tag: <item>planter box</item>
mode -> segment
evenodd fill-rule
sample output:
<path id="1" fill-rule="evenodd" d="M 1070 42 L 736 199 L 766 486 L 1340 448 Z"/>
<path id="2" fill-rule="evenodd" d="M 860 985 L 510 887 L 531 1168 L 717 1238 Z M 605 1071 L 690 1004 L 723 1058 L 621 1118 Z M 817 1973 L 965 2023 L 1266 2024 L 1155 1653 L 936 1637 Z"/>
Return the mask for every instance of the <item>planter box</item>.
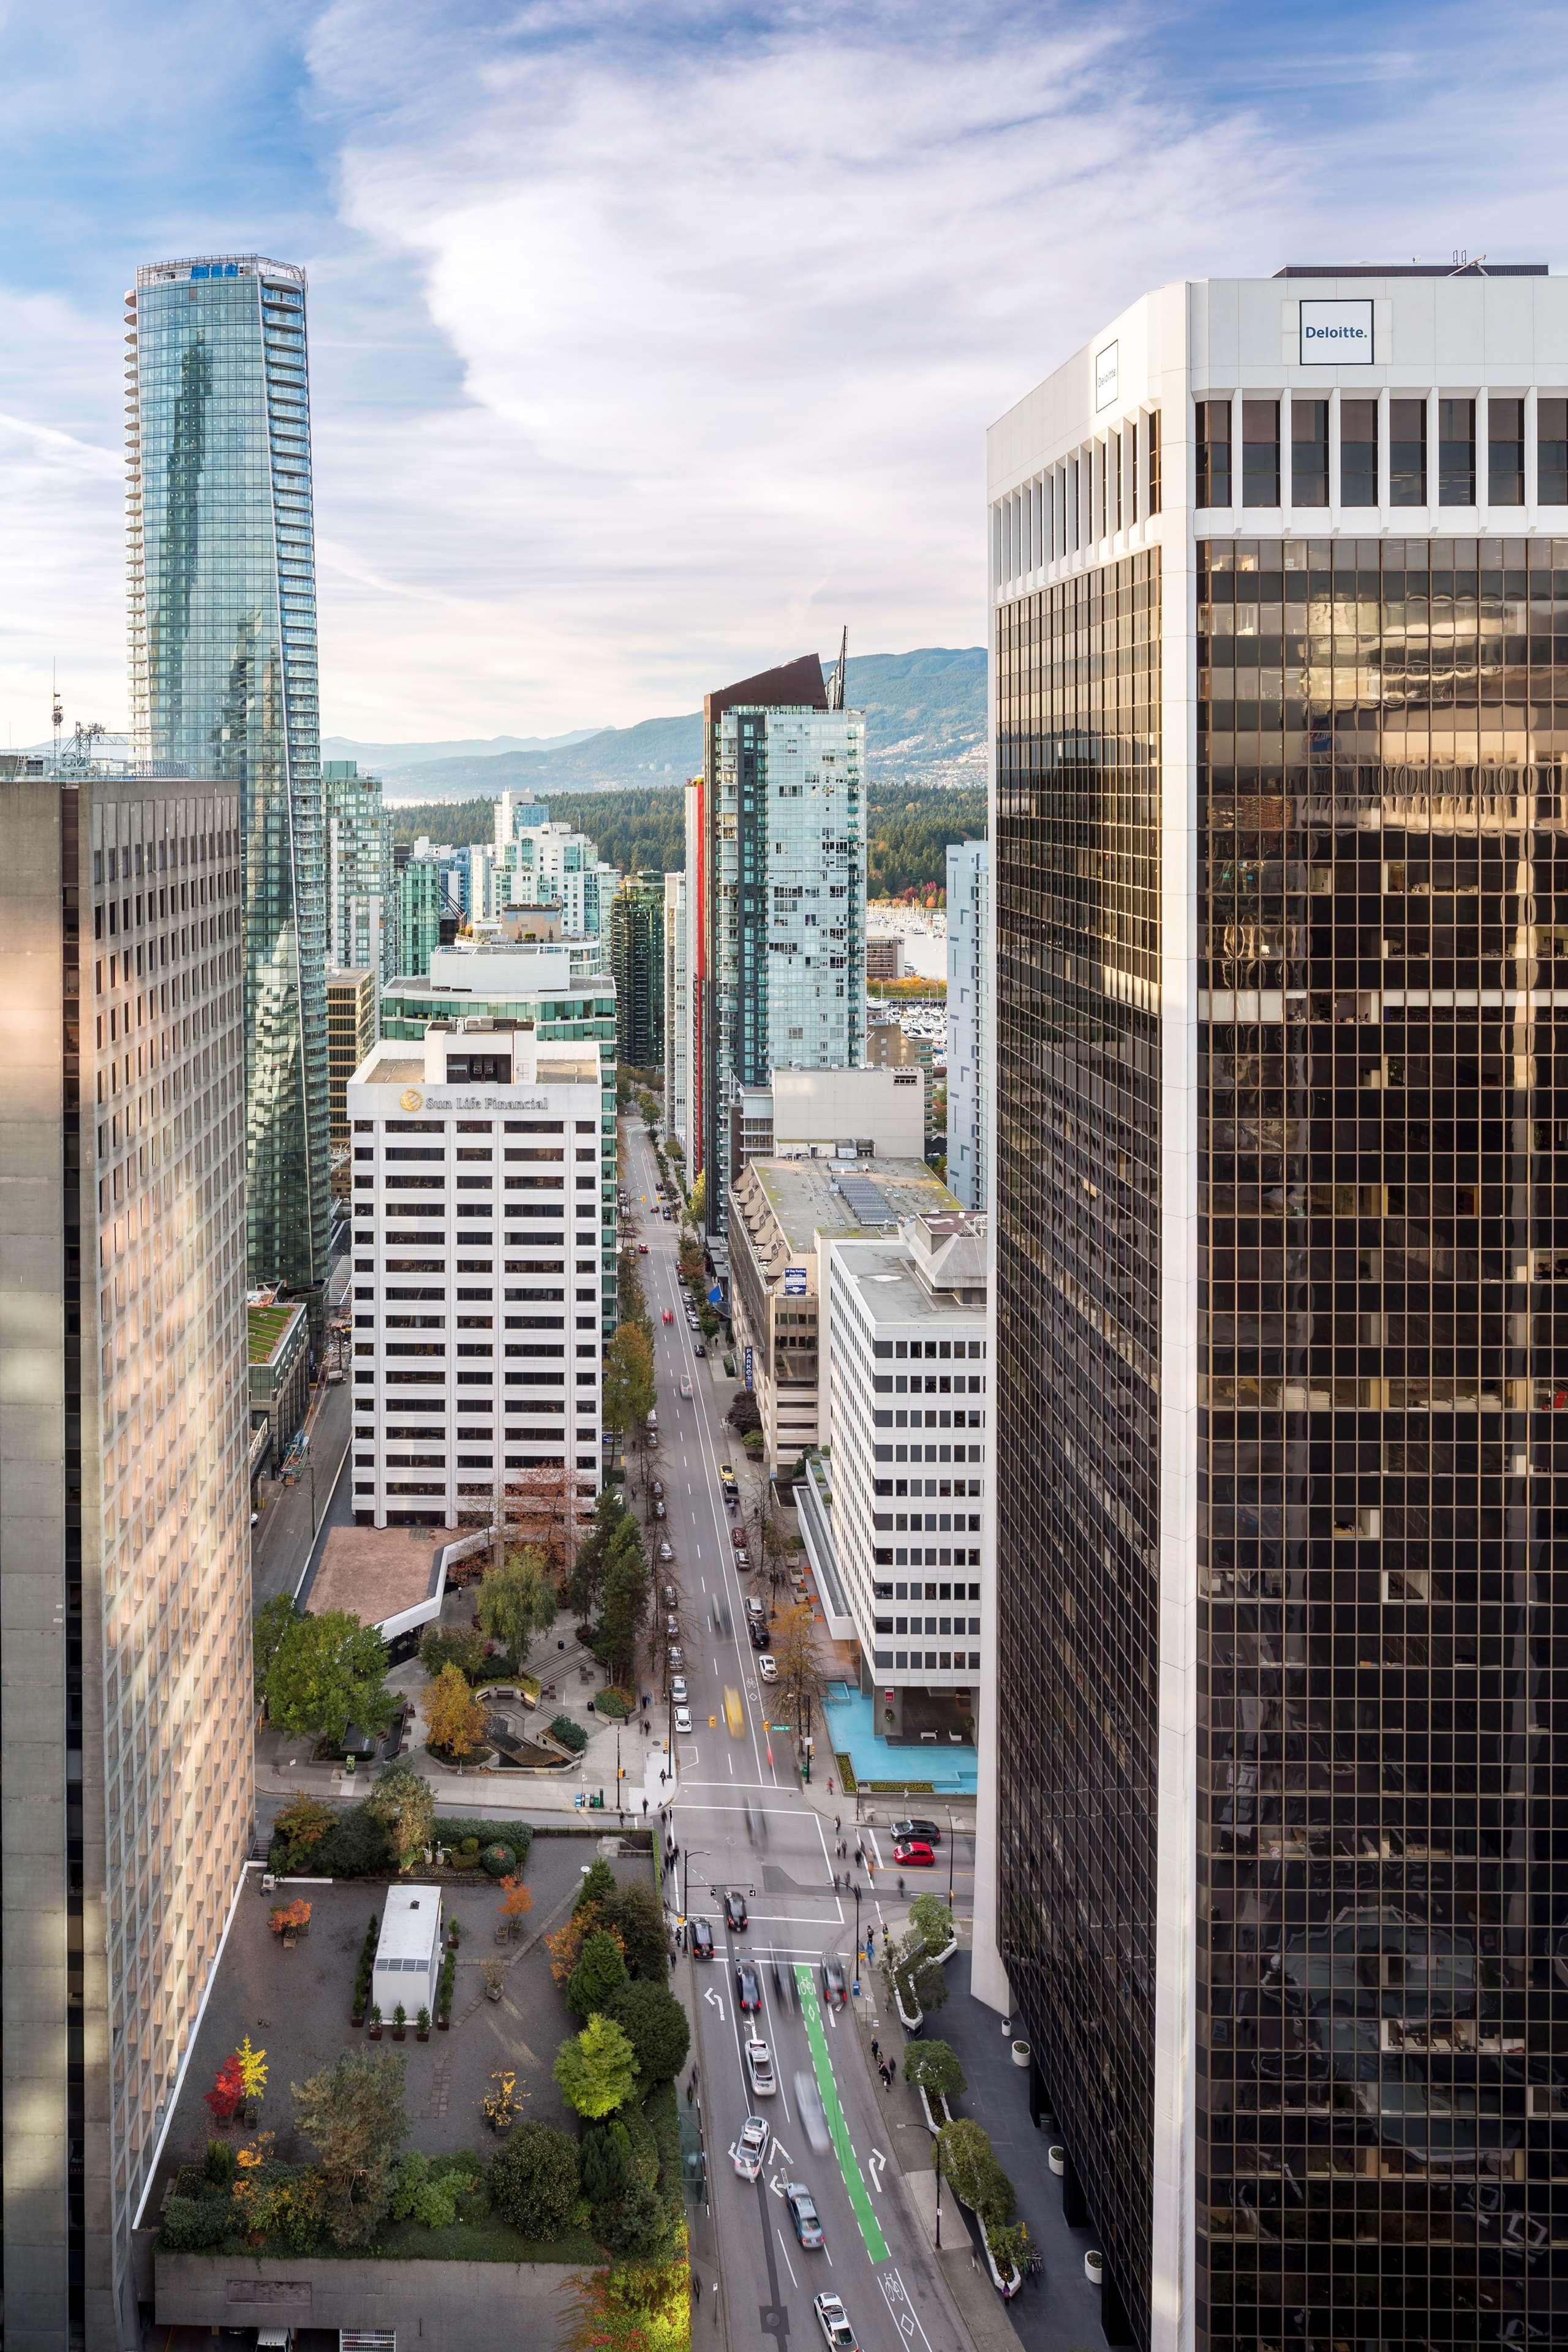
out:
<path id="1" fill-rule="evenodd" d="M 924 2012 L 917 2007 L 912 2012 L 905 2009 L 900 1990 L 895 1985 L 894 2000 L 896 2011 L 907 2034 L 911 2038 L 920 2034 L 923 2027 Z"/>
<path id="2" fill-rule="evenodd" d="M 1005 2300 L 1010 2300 L 1017 2294 L 1023 2284 L 1023 2275 L 1016 2268 L 1010 2268 L 1005 2276 L 999 2269 L 993 2256 L 984 2222 L 978 2224 L 987 2265 L 996 2289 Z"/>
<path id="3" fill-rule="evenodd" d="M 956 1933 L 943 1948 L 930 1956 L 938 1965 L 944 1964 L 957 1952 L 959 1948 Z"/>
<path id="4" fill-rule="evenodd" d="M 952 2122 L 954 2118 L 945 2095 L 940 2098 L 941 2116 L 939 2119 L 933 2113 L 929 2096 L 923 2084 L 917 2084 L 917 2090 L 928 2129 L 934 2137 L 943 2125 Z"/>

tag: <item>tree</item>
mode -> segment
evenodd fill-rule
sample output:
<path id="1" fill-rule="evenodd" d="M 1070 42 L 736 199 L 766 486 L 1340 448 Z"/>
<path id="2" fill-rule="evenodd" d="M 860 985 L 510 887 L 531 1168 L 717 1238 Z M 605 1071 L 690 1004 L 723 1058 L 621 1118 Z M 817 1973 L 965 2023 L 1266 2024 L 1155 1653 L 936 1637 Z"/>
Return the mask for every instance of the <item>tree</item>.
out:
<path id="1" fill-rule="evenodd" d="M 613 2117 L 607 2121 L 590 2125 L 584 2133 L 580 2149 L 580 2178 L 583 2195 L 592 2206 L 603 2205 L 622 2193 L 632 2177 L 631 2137 L 624 2122 Z"/>
<path id="2" fill-rule="evenodd" d="M 478 1621 L 486 1634 L 505 1651 L 509 1674 L 521 1671 L 535 1634 L 552 1625 L 559 1605 L 559 1596 L 539 1551 L 530 1548 L 510 1553 L 500 1565 L 488 1570 L 479 1589 Z"/>
<path id="3" fill-rule="evenodd" d="M 622 1321 L 605 1350 L 603 1379 L 603 1418 L 607 1428 L 625 1433 L 646 1424 L 646 1415 L 655 1407 L 656 1396 L 652 1341 L 637 1322 Z"/>
<path id="4" fill-rule="evenodd" d="M 743 1387 L 736 1391 L 726 1416 L 729 1425 L 742 1436 L 762 1428 L 762 1414 L 754 1394 Z"/>
<path id="5" fill-rule="evenodd" d="M 219 2067 L 212 2088 L 202 2095 L 216 2119 L 226 2123 L 231 2121 L 245 2101 L 243 2068 L 238 2053 L 235 2053 L 226 2057 Z"/>
<path id="6" fill-rule="evenodd" d="M 663 1912 L 654 1889 L 644 1882 L 618 1885 L 598 1905 L 598 1924 L 619 1937 L 629 1971 L 635 1979 L 667 1983 L 668 1973 L 668 1942 Z"/>
<path id="7" fill-rule="evenodd" d="M 580 2193 L 578 2151 L 568 2135 L 554 2126 L 531 2120 L 521 2126 L 491 2163 L 489 2177 L 491 2201 L 502 2219 L 528 2238 L 546 2241 L 555 2238 L 566 2227 Z"/>
<path id="8" fill-rule="evenodd" d="M 594 1903 L 574 1910 L 562 1927 L 545 1935 L 545 1944 L 552 1956 L 552 1975 L 557 1985 L 564 1988 L 574 1975 L 585 1939 L 606 1923 L 602 1920 L 600 1905 Z M 606 1927 L 605 1931 L 614 1934 L 615 1930 Z"/>
<path id="9" fill-rule="evenodd" d="M 618 1939 L 603 1930 L 594 1930 L 584 1937 L 577 1965 L 566 1987 L 565 2000 L 573 2013 L 584 2021 L 605 2009 L 611 1994 L 628 1982 L 628 1973 Z"/>
<path id="10" fill-rule="evenodd" d="M 698 1175 L 691 1185 L 688 1199 L 689 1213 L 694 1224 L 700 1227 L 705 1216 L 707 1182 L 707 1172 L 704 1169 Z"/>
<path id="11" fill-rule="evenodd" d="M 621 2026 L 632 2045 L 642 2084 L 649 2087 L 675 2079 L 686 2063 L 690 2041 L 689 2022 L 680 2003 L 663 1983 L 646 1980 L 625 1982 L 608 1996 L 604 2011 Z"/>
<path id="12" fill-rule="evenodd" d="M 386 1728 L 398 1703 L 384 1686 L 389 1657 L 378 1632 L 346 1612 L 328 1612 L 300 1617 L 282 1633 L 272 1655 L 266 1677 L 266 1705 L 272 1726 L 287 1735 L 341 1740 L 352 1724 L 372 1733 Z"/>
<path id="13" fill-rule="evenodd" d="M 253 1665 L 256 1693 L 258 1699 L 265 1698 L 267 1677 L 279 1646 L 291 1627 L 300 1622 L 304 1614 L 291 1594 L 279 1594 L 265 1603 L 256 1615 L 253 1632 Z"/>
<path id="14" fill-rule="evenodd" d="M 891 1988 L 896 1988 L 907 2011 L 916 2008 L 927 2012 L 941 2009 L 948 1998 L 948 1984 L 943 1968 L 931 1958 L 925 1939 L 919 1927 L 911 1927 L 903 1937 L 884 1947 L 883 1972 Z"/>
<path id="15" fill-rule="evenodd" d="M 284 1848 L 283 1869 L 292 1873 L 316 1850 L 339 1819 L 337 1808 L 302 1791 L 289 1800 L 277 1816 L 273 1829 L 273 1840 Z"/>
<path id="16" fill-rule="evenodd" d="M 506 1924 L 509 1936 L 515 1923 L 531 1911 L 533 1899 L 531 1892 L 518 1875 L 506 1875 L 500 1881 L 503 1895 L 497 1916 Z"/>
<path id="17" fill-rule="evenodd" d="M 447 1664 L 455 1664 L 471 1684 L 482 1679 L 487 1664 L 484 1641 L 478 1632 L 468 1626 L 447 1628 L 433 1623 L 423 1635 L 419 1646 L 419 1662 L 432 1683 Z"/>
<path id="18" fill-rule="evenodd" d="M 254 2050 L 247 2034 L 234 2055 L 240 2070 L 244 2103 L 248 2105 L 264 2097 L 268 2077 L 265 2050 Z"/>
<path id="19" fill-rule="evenodd" d="M 589 1904 L 598 1905 L 616 1894 L 618 1883 L 608 1862 L 599 1855 L 584 1874 L 573 1907 L 574 1912 L 580 1912 Z"/>
<path id="20" fill-rule="evenodd" d="M 631 1516 L 617 1492 L 607 1486 L 602 1493 L 595 1507 L 592 1529 L 582 1542 L 567 1580 L 566 1598 L 581 1617 L 588 1618 L 597 1603 L 612 1540 Z"/>
<path id="21" fill-rule="evenodd" d="M 678 1262 L 679 1275 L 689 1286 L 700 1287 L 703 1285 L 706 1270 L 704 1255 L 700 1244 L 694 1237 L 682 1238 L 679 1250 Z"/>
<path id="22" fill-rule="evenodd" d="M 671 2213 L 655 2189 L 633 2179 L 616 2199 L 595 2209 L 595 2221 L 601 2239 L 611 2253 L 639 2260 L 655 2257 L 668 2246 L 673 2224 Z"/>
<path id="23" fill-rule="evenodd" d="M 1008 2178 L 994 2154 L 988 2136 L 979 2125 L 965 2118 L 943 2126 L 936 2137 L 942 2171 L 961 2201 L 978 2214 L 988 2230 L 1010 2223 L 1016 2210 L 1016 2194 Z"/>
<path id="24" fill-rule="evenodd" d="M 328 2227 L 335 2243 L 343 2248 L 369 2242 L 389 2209 L 393 2165 L 409 2127 L 405 2103 L 405 2061 L 400 2053 L 362 2048 L 343 2053 L 332 2064 L 292 2087 L 298 2128 L 316 2145 L 327 2199 Z"/>
<path id="25" fill-rule="evenodd" d="M 950 2046 L 939 2040 L 920 2039 L 910 2043 L 904 2054 L 903 2070 L 906 2080 L 923 2088 L 933 2104 L 942 2096 L 950 2101 L 962 2095 L 966 2084 L 957 2054 Z"/>
<path id="26" fill-rule="evenodd" d="M 800 1602 L 784 1611 L 773 1631 L 773 1653 L 778 1671 L 778 1685 L 788 1710 L 803 1736 L 811 1734 L 814 1708 L 821 1705 L 825 1685 L 816 1650 L 814 1612 L 809 1602 Z"/>
<path id="27" fill-rule="evenodd" d="M 575 1469 L 559 1467 L 529 1469 L 509 1479 L 502 1500 L 501 1530 L 506 1543 L 532 1551 L 546 1572 L 550 1588 L 554 1592 L 570 1575 L 590 1515 L 584 1503 Z"/>
<path id="28" fill-rule="evenodd" d="M 631 1679 L 638 1634 L 647 1617 L 649 1601 L 649 1573 L 634 1523 L 628 1523 L 614 1541 L 605 1574 L 595 1645 L 613 1683 Z"/>
<path id="29" fill-rule="evenodd" d="M 406 1761 L 397 1760 L 384 1766 L 365 1801 L 366 1811 L 382 1825 L 400 1873 L 409 1871 L 432 1843 L 435 1799 L 431 1784 Z M 455 1665 L 443 1670 L 466 1693 L 467 1685 Z"/>
<path id="30" fill-rule="evenodd" d="M 953 1935 L 953 1918 L 951 1910 L 938 1895 L 924 1893 L 914 1898 L 910 1907 L 909 1926 L 921 1937 L 927 1953 L 933 1956 L 945 1950 Z"/>
<path id="31" fill-rule="evenodd" d="M 553 2066 L 553 2076 L 568 2104 L 580 2115 L 592 2119 L 610 2115 L 632 2095 L 637 2079 L 636 2060 L 629 2041 L 621 2028 L 610 2018 L 594 2014 L 580 2033 L 562 2043 Z"/>

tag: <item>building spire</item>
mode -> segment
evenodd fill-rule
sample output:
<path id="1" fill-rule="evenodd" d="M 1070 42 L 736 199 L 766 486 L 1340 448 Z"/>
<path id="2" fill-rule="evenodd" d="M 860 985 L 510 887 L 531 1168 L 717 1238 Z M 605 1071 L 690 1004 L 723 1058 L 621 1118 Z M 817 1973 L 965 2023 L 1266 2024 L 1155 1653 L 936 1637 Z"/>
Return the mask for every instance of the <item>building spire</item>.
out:
<path id="1" fill-rule="evenodd" d="M 840 653 L 828 676 L 826 683 L 827 708 L 831 710 L 843 710 L 845 704 L 847 631 L 846 626 L 842 634 Z"/>

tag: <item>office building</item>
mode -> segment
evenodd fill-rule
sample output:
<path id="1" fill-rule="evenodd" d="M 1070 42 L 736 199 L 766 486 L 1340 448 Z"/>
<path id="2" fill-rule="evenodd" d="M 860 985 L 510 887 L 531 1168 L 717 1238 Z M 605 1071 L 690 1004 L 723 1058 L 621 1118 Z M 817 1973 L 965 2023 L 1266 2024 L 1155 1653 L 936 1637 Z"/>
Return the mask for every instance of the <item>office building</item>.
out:
<path id="1" fill-rule="evenodd" d="M 325 1280 L 329 1208 L 325 923 L 305 273 L 254 255 L 161 263 L 140 268 L 126 301 L 127 506 L 131 688 L 139 754 L 194 777 L 216 776 L 239 786 L 245 900 L 246 1191 L 251 1279 L 314 1293 Z"/>
<path id="2" fill-rule="evenodd" d="M 448 910 L 443 873 L 439 860 L 398 847 L 394 852 L 397 934 L 394 974 L 421 978 L 428 973 L 432 952 L 442 940 L 442 922 Z"/>
<path id="3" fill-rule="evenodd" d="M 879 1159 L 849 1162 L 804 1157 L 749 1160 L 731 1190 L 729 1230 L 730 1301 L 738 1367 L 759 1406 L 768 1466 L 793 1465 L 804 1449 L 821 1443 L 823 1407 L 818 1306 L 826 1286 L 823 1255 L 828 1238 L 891 1232 L 904 1218 L 955 1211 L 957 1204 L 940 1180 L 919 1160 Z"/>
<path id="4" fill-rule="evenodd" d="M 702 879 L 706 966 L 703 1054 L 705 1160 L 713 1156 L 737 1088 L 764 1083 L 776 1067 L 852 1067 L 865 1060 L 865 938 L 866 856 L 863 715 L 829 705 L 819 661 L 809 656 L 706 698 Z M 727 1194 L 718 1181 L 709 1188 L 708 1223 L 721 1230 Z"/>
<path id="5" fill-rule="evenodd" d="M 1568 1657 L 1552 1605 L 1564 1384 L 1552 1307 L 1568 1234 L 1558 1222 L 1555 963 L 1568 924 L 1556 871 L 1568 738 L 1568 285 L 1536 268 L 1354 268 L 1168 286 L 1128 309 L 992 428 L 988 461 L 994 632 L 994 1305 L 998 1935 L 1012 1999 L 1105 2265 L 1108 2327 L 1139 2346 L 1484 2346 L 1568 2340 L 1558 2136 L 1568 2106 L 1568 1850 L 1556 1740 L 1568 1731 Z"/>
<path id="6" fill-rule="evenodd" d="M 661 1067 L 665 1048 L 665 984 L 664 877 L 650 873 L 626 877 L 611 901 L 609 926 L 610 963 L 616 984 L 619 1059 L 644 1073 Z"/>
<path id="7" fill-rule="evenodd" d="M 493 903 L 481 910 L 490 914 L 511 900 L 560 905 L 566 931 L 573 936 L 609 936 L 611 905 L 621 879 L 619 870 L 600 857 L 595 840 L 563 822 L 552 822 L 542 811 L 542 823 L 521 823 L 525 811 L 520 810 L 511 835 L 504 845 L 482 853 L 494 875 Z"/>
<path id="8" fill-rule="evenodd" d="M 850 1070 L 780 1070 L 768 1086 L 742 1087 L 731 1109 L 727 1139 L 729 1180 L 732 1184 L 748 1160 L 754 1158 L 921 1159 L 925 1141 L 924 1079 L 918 1068 L 860 1068 Z"/>
<path id="9" fill-rule="evenodd" d="M 690 1025 L 688 946 L 687 879 L 682 872 L 664 876 L 663 916 L 664 936 L 664 1121 L 667 1141 L 679 1144 L 685 1156 L 689 1127 Z"/>
<path id="10" fill-rule="evenodd" d="M 588 971 L 578 971 L 575 953 L 585 943 L 560 941 L 540 945 L 460 942 L 435 952 L 427 982 L 399 976 L 382 994 L 381 1035 L 407 1044 L 420 1042 L 432 1023 L 474 1017 L 532 1027 L 542 1046 L 594 1044 L 598 1050 L 601 1078 L 601 1259 L 604 1334 L 608 1339 L 618 1316 L 618 1192 L 616 1178 L 616 1022 L 614 982 L 599 968 L 600 942 L 592 942 Z"/>
<path id="11" fill-rule="evenodd" d="M 866 1060 L 869 1066 L 883 1069 L 903 1068 L 921 1070 L 929 1086 L 933 1075 L 935 1039 L 930 1029 L 907 1027 L 905 1014 L 896 1009 L 873 1003 L 868 1010 L 866 1037 Z"/>
<path id="12" fill-rule="evenodd" d="M 982 1645 L 982 1519 L 987 1455 L 986 1233 L 984 1220 L 962 1212 L 927 1212 L 873 1239 L 829 1239 L 826 1250 L 826 1437 L 831 1456 L 801 1524 L 816 1558 L 826 1516 L 836 1577 L 854 1623 L 862 1691 L 876 1698 L 877 1736 L 889 1742 L 974 1748 Z M 900 1759 L 889 1756 L 889 1777 L 897 1779 Z"/>
<path id="13" fill-rule="evenodd" d="M 706 1102 L 710 1022 L 707 937 L 710 861 L 707 835 L 708 793 L 705 775 L 689 780 L 684 795 L 684 864 L 687 1071 L 686 1121 L 682 1135 L 689 1182 L 694 1184 L 707 1166 Z M 710 726 L 704 730 L 710 742 Z"/>
<path id="14" fill-rule="evenodd" d="M 323 762 L 322 787 L 327 877 L 327 968 L 370 968 L 381 982 L 393 976 L 399 944 L 395 870 L 394 863 L 391 820 L 384 809 L 381 780 L 360 773 L 355 761 Z"/>
<path id="15" fill-rule="evenodd" d="M 595 1044 L 545 1045 L 531 1028 L 470 1016 L 430 1024 L 419 1045 L 384 1037 L 349 1086 L 354 1158 L 354 1508 L 356 1524 L 458 1526 L 500 1516 L 509 1491 L 530 1483 L 530 1474 L 557 1474 L 586 1499 L 597 1493 L 600 1457 L 602 1073 Z"/>
<path id="16" fill-rule="evenodd" d="M 985 1080 L 985 1061 L 990 1034 L 990 1005 L 987 972 L 989 908 L 989 847 L 985 841 L 968 841 L 948 846 L 946 861 L 947 932 L 946 1067 L 947 1104 L 947 1176 L 952 1190 L 969 1210 L 984 1210 L 987 1207 L 989 1094 Z"/>
<path id="17" fill-rule="evenodd" d="M 153 781 L 108 764 L 57 772 L 45 761 L 0 760 L 0 1938 L 5 1953 L 0 2110 L 5 2342 L 21 2352 L 142 2344 L 131 2237 L 249 1845 L 253 1813 L 247 1374 L 241 807 L 234 781 Z"/>
<path id="18" fill-rule="evenodd" d="M 248 1405 L 252 1433 L 264 1425 L 268 1438 L 258 1466 L 276 1477 L 293 1438 L 302 1425 L 309 1409 L 310 1354 L 308 1316 L 302 1303 L 268 1302 L 264 1292 L 247 1308 L 248 1345 Z"/>
<path id="19" fill-rule="evenodd" d="M 346 1085 L 377 1038 L 380 992 L 377 972 L 367 968 L 328 971 L 326 977 L 329 1058 L 329 1134 L 336 1175 L 339 1153 L 345 1153 L 348 1142 Z M 334 1192 L 345 1189 L 334 1182 Z"/>
<path id="20" fill-rule="evenodd" d="M 868 981 L 897 981 L 905 977 L 904 942 L 900 935 L 883 936 L 868 936 L 866 946 L 866 973 Z"/>

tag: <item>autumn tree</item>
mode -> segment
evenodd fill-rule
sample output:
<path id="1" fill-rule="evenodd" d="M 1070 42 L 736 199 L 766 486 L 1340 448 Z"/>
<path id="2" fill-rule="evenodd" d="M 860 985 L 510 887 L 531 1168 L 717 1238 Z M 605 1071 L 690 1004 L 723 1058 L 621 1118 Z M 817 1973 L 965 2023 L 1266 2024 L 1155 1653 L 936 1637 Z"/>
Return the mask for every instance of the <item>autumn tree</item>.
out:
<path id="1" fill-rule="evenodd" d="M 273 1825 L 273 1841 L 283 1847 L 282 1866 L 288 1873 L 297 1870 L 321 1843 L 339 1818 L 338 1808 L 302 1791 L 291 1797 L 279 1811 Z"/>
<path id="2" fill-rule="evenodd" d="M 533 1900 L 531 1893 L 518 1875 L 506 1875 L 500 1881 L 502 1895 L 498 1916 L 509 1936 L 515 1932 L 516 1924 L 531 1911 Z"/>
<path id="3" fill-rule="evenodd" d="M 485 1708 L 457 1664 L 447 1664 L 426 1691 L 425 1704 L 429 1746 L 459 1763 L 485 1745 Z"/>
<path id="4" fill-rule="evenodd" d="M 624 1434 L 644 1426 L 647 1412 L 655 1408 L 656 1395 L 652 1344 L 646 1331 L 636 1322 L 623 1322 L 614 1336 L 605 1353 L 603 1381 L 603 1414 L 606 1427 Z"/>
<path id="5" fill-rule="evenodd" d="M 340 2249 L 371 2242 L 390 2207 L 393 2165 L 409 2128 L 405 2101 L 405 2060 L 399 2053 L 355 2048 L 292 2089 L 298 2127 L 317 2147 L 327 2200 L 328 2227 Z"/>
<path id="6" fill-rule="evenodd" d="M 591 2016 L 581 2032 L 562 2044 L 553 2066 L 554 2078 L 568 2104 L 584 2118 L 594 2119 L 612 2113 L 632 2095 L 637 2079 L 637 2063 L 630 2042 L 621 2028 L 609 2018 L 597 2014 Z"/>
<path id="7" fill-rule="evenodd" d="M 365 1801 L 366 1810 L 382 1825 L 394 1858 L 401 1873 L 411 1869 L 432 1842 L 435 1800 L 432 1785 L 405 1760 L 395 1760 L 384 1766 Z M 468 1685 L 456 1667 L 446 1668 L 466 1692 Z"/>
<path id="8" fill-rule="evenodd" d="M 779 1690 L 803 1737 L 811 1735 L 814 1709 L 821 1705 L 825 1685 L 816 1651 L 814 1613 L 809 1602 L 802 1601 L 784 1610 L 773 1628 L 771 1645 L 777 1668 Z"/>
<path id="9" fill-rule="evenodd" d="M 557 1985 L 564 1988 L 574 1975 L 581 1958 L 584 1943 L 589 1936 L 602 1930 L 614 1936 L 625 1952 L 624 1939 L 616 1929 L 601 1919 L 599 1904 L 593 1902 L 578 1906 L 562 1927 L 546 1935 L 545 1945 L 551 1955 L 551 1973 Z"/>

